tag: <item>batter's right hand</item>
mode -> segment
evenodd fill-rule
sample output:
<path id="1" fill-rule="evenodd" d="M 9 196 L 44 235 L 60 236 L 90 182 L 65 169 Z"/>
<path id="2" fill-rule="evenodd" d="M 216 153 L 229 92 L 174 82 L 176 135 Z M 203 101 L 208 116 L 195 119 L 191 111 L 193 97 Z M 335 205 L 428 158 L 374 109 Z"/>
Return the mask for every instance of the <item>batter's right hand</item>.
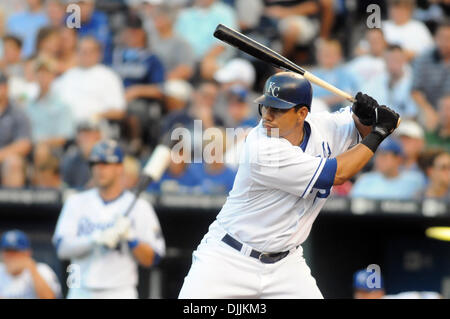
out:
<path id="1" fill-rule="evenodd" d="M 376 108 L 375 113 L 375 124 L 372 130 L 380 135 L 381 135 L 383 139 L 392 133 L 397 127 L 398 122 L 400 117 L 399 114 L 384 105 L 383 105 Z"/>
<path id="2" fill-rule="evenodd" d="M 355 97 L 356 101 L 352 106 L 352 111 L 359 119 L 362 124 L 367 126 L 371 126 L 375 124 L 375 109 L 379 106 L 377 101 L 368 95 L 358 92 Z"/>

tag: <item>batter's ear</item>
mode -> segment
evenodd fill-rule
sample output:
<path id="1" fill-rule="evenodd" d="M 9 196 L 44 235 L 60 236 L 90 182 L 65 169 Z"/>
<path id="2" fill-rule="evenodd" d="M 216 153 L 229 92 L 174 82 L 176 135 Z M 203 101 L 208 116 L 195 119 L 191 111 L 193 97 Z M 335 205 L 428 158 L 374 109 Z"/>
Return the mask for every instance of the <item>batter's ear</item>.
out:
<path id="1" fill-rule="evenodd" d="M 299 121 L 304 121 L 309 112 L 307 107 L 305 106 L 300 107 L 297 111 L 297 113 Z"/>

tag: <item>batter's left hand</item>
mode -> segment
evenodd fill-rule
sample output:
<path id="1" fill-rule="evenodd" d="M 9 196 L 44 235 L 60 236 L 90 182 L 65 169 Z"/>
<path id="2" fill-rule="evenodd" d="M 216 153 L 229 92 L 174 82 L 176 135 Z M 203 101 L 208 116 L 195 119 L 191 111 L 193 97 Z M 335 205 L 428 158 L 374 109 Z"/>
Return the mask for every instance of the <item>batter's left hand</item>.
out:
<path id="1" fill-rule="evenodd" d="M 375 124 L 375 109 L 379 106 L 377 101 L 368 95 L 358 92 L 355 97 L 356 101 L 353 105 L 352 108 L 353 113 L 357 116 L 362 124 L 367 126 L 371 126 Z"/>

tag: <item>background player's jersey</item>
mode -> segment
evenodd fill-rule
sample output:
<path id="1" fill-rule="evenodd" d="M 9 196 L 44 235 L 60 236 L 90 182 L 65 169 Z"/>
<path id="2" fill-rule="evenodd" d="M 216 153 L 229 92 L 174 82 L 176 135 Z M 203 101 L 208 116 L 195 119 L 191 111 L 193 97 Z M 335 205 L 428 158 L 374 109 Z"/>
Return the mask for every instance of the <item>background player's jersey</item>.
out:
<path id="1" fill-rule="evenodd" d="M 32 277 L 28 269 L 23 271 L 18 275 L 14 276 L 10 275 L 6 269 L 5 265 L 0 263 L 0 298 L 19 299 L 36 299 L 37 297 Z M 43 263 L 37 263 L 37 269 L 39 273 L 49 286 L 57 298 L 61 297 L 61 288 L 56 275 L 50 267 Z"/>
<path id="2" fill-rule="evenodd" d="M 93 189 L 78 194 L 72 195 L 65 203 L 58 221 L 53 240 L 57 247 L 61 241 L 70 240 L 79 237 L 91 236 L 94 231 L 105 229 L 113 225 L 116 219 L 124 213 L 135 196 L 127 190 L 115 200 L 105 203 L 100 197 L 97 189 Z M 121 242 L 116 250 L 111 250 L 104 247 L 95 246 L 89 253 L 83 256 L 71 259 L 71 263 L 80 266 L 80 288 L 102 289 L 113 288 L 138 284 L 138 265 L 126 242 Z M 158 219 L 151 205 L 140 198 L 129 215 L 137 239 L 142 242 L 148 243 L 159 256 L 163 256 L 165 252 L 165 244 Z"/>
<path id="3" fill-rule="evenodd" d="M 327 158 L 333 158 L 359 142 L 360 136 L 353 121 L 351 108 L 347 107 L 335 113 L 321 112 L 308 115 L 305 121 L 305 136 L 301 146 L 293 146 L 287 139 L 267 136 L 261 122 L 248 135 L 241 156 L 239 167 L 233 187 L 224 206 L 217 217 L 217 223 L 227 232 L 235 238 L 255 249 L 266 252 L 276 252 L 289 250 L 304 242 L 309 234 L 312 224 L 330 193 L 330 189 L 315 189 L 314 186 L 325 165 Z"/>

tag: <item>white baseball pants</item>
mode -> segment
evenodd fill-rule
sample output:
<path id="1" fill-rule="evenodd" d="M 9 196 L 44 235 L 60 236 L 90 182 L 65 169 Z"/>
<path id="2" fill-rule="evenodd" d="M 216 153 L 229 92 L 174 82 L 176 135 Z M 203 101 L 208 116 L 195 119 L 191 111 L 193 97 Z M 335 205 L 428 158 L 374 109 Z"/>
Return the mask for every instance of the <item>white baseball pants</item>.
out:
<path id="1" fill-rule="evenodd" d="M 97 289 L 75 288 L 70 288 L 68 292 L 67 299 L 138 299 L 138 294 L 136 289 L 133 285 L 132 287 L 123 287 L 112 289 Z"/>
<path id="2" fill-rule="evenodd" d="M 223 235 L 213 234 L 209 231 L 193 254 L 193 259 L 190 271 L 185 278 L 183 286 L 179 294 L 179 299 L 235 299 L 244 298 L 251 299 L 260 298 L 275 299 L 279 298 L 286 299 L 322 299 L 323 297 L 302 255 L 302 246 L 281 260 L 272 264 L 264 264 L 255 258 L 245 255 L 221 241 Z"/>

